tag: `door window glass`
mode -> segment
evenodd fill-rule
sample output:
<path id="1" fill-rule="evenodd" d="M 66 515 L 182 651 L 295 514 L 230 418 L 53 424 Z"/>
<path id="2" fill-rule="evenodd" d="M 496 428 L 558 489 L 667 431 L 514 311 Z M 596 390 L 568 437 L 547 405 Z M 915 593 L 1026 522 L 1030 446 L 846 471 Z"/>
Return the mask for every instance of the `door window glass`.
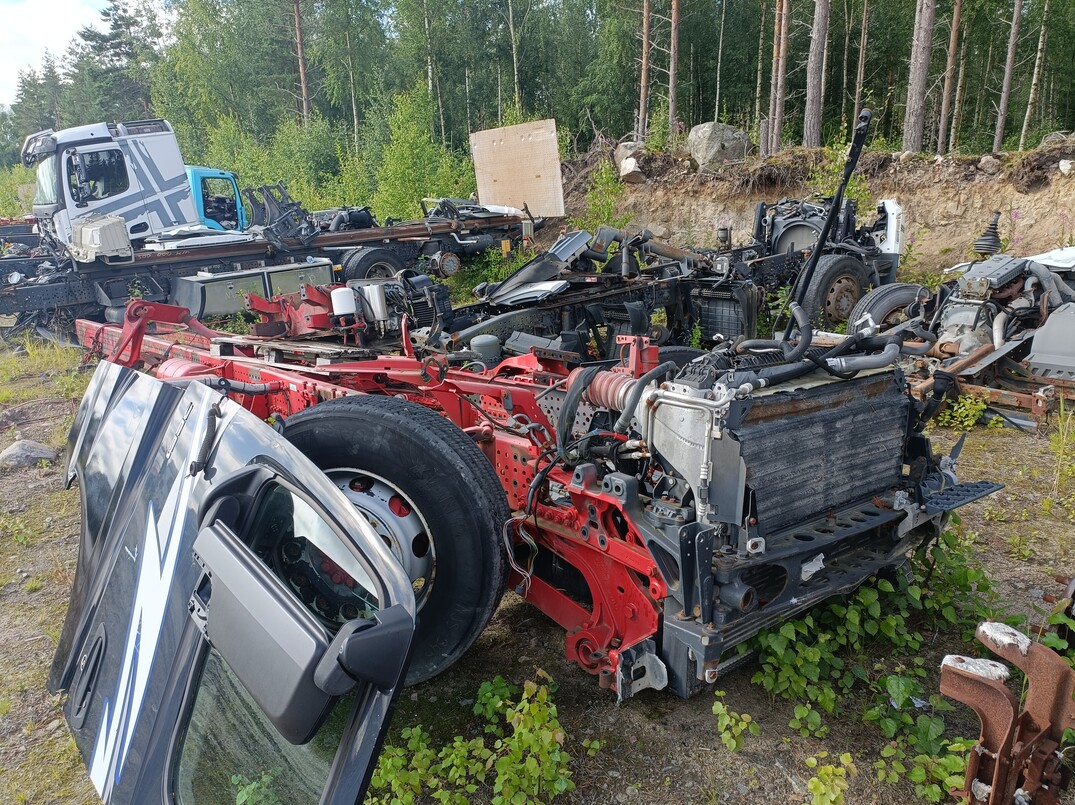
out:
<path id="1" fill-rule="evenodd" d="M 238 225 L 238 217 L 234 186 L 229 180 L 217 177 L 201 179 L 203 206 L 206 217 L 215 221 L 226 229 L 236 229 Z"/>
<path id="2" fill-rule="evenodd" d="M 360 617 L 368 617 L 378 609 L 378 602 L 370 576 L 355 557 L 341 542 L 336 533 L 309 504 L 282 486 L 273 486 L 263 498 L 249 533 L 251 547 L 288 586 L 291 590 L 321 621 L 332 634 L 344 623 Z"/>
<path id="3" fill-rule="evenodd" d="M 84 152 L 67 158 L 67 170 L 68 180 L 73 197 L 77 198 L 78 176 L 75 160 L 80 156 L 83 162 L 90 194 L 93 199 L 100 200 L 121 194 L 129 189 L 129 182 L 124 157 L 119 149 L 109 149 L 100 151 Z"/>
<path id="4" fill-rule="evenodd" d="M 215 651 L 211 650 L 208 655 L 181 752 L 177 783 L 178 805 L 234 805 L 238 801 L 295 805 L 316 805 L 319 801 L 346 724 L 354 705 L 353 695 L 339 699 L 326 722 L 311 741 L 304 745 L 293 745 L 281 738 L 253 699 Z M 237 799 L 245 791 L 248 797 Z"/>
<path id="5" fill-rule="evenodd" d="M 209 649 L 180 751 L 176 787 L 179 805 L 234 805 L 238 801 L 302 805 L 318 803 L 345 726 L 354 707 L 354 695 L 341 698 L 310 743 L 291 745 L 278 732 L 216 650 Z M 261 499 L 246 538 L 253 550 L 315 615 L 330 634 L 349 619 L 371 617 L 379 605 L 371 578 L 333 529 L 312 506 L 283 486 L 274 485 Z M 265 657 L 266 673 L 271 672 L 272 657 Z M 212 597 L 208 616 L 212 619 Z"/>

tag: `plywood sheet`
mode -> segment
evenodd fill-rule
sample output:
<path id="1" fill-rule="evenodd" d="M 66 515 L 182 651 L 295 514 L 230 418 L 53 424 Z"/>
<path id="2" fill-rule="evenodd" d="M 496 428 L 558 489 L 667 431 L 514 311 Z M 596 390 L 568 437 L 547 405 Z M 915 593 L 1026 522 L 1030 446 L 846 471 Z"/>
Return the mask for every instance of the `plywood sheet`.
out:
<path id="1" fill-rule="evenodd" d="M 484 204 L 504 205 L 522 208 L 525 204 L 534 216 L 559 217 L 564 215 L 563 189 L 555 120 L 549 119 L 476 132 L 470 134 L 470 142 L 475 168 L 479 201 Z"/>

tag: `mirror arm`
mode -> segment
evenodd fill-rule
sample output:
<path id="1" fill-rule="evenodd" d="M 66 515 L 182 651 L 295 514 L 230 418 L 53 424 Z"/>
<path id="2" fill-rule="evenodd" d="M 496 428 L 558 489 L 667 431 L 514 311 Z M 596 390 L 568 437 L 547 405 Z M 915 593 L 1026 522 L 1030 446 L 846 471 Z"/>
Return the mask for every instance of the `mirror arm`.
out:
<path id="1" fill-rule="evenodd" d="M 370 683 L 383 692 L 390 690 L 399 684 L 404 671 L 414 628 L 413 616 L 401 605 L 397 604 L 374 614 L 374 621 L 356 618 L 343 625 L 315 669 L 314 680 L 316 685 L 328 695 L 339 696 L 347 694 L 361 681 Z"/>

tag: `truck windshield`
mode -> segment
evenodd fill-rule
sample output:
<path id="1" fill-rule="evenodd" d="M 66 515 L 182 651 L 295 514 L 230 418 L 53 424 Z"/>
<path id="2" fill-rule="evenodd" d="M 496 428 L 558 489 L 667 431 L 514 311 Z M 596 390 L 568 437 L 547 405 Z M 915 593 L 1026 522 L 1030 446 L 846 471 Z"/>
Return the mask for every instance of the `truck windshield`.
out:
<path id="1" fill-rule="evenodd" d="M 56 156 L 52 155 L 40 160 L 37 171 L 37 177 L 36 192 L 34 200 L 34 205 L 48 206 L 57 204 L 58 188 L 57 166 L 58 162 Z"/>

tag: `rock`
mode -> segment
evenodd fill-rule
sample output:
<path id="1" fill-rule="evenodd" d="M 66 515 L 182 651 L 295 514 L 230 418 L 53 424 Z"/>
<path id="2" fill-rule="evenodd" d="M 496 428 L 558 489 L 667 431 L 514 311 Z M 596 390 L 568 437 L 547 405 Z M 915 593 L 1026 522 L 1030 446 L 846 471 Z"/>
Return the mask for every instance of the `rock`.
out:
<path id="1" fill-rule="evenodd" d="M 995 175 L 1000 172 L 1002 165 L 1001 161 L 990 154 L 983 155 L 978 163 L 978 169 L 989 175 Z"/>
<path id="2" fill-rule="evenodd" d="M 646 177 L 642 172 L 635 157 L 628 157 L 620 164 L 619 171 L 619 176 L 622 182 L 633 184 L 640 184 L 646 182 Z"/>
<path id="3" fill-rule="evenodd" d="M 719 123 L 710 122 L 695 126 L 691 129 L 687 139 L 687 143 L 691 158 L 700 170 L 712 169 L 727 161 L 743 159 L 752 148 L 747 133 L 732 126 Z"/>
<path id="4" fill-rule="evenodd" d="M 1070 176 L 1075 169 L 1075 163 L 1071 160 L 1060 160 L 1058 164 L 1058 168 L 1061 174 L 1065 176 Z"/>
<path id="5" fill-rule="evenodd" d="M 617 145 L 614 154 L 614 161 L 618 169 L 619 169 L 624 161 L 629 158 L 637 158 L 643 153 L 644 147 L 644 143 L 639 141 L 627 141 Z"/>
<path id="6" fill-rule="evenodd" d="M 19 440 L 0 453 L 0 468 L 9 469 L 34 467 L 41 461 L 54 462 L 57 457 L 57 452 L 46 445 L 30 440 Z"/>
<path id="7" fill-rule="evenodd" d="M 661 224 L 651 224 L 646 227 L 650 232 L 654 238 L 661 240 L 665 240 L 670 236 L 670 231 L 668 227 Z"/>

